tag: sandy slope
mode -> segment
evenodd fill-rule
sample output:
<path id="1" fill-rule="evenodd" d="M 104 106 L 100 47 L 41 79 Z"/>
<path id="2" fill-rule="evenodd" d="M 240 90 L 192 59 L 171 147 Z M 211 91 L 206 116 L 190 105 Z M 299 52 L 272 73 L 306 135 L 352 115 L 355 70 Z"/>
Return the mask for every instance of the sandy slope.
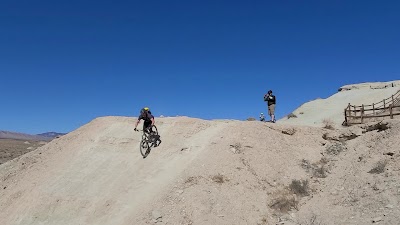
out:
<path id="1" fill-rule="evenodd" d="M 395 224 L 400 220 L 399 201 L 400 185 L 399 150 L 396 146 L 400 146 L 400 125 L 398 121 L 389 122 L 390 129 L 381 132 L 373 131 L 364 133 L 362 127 L 354 127 L 339 131 L 332 131 L 319 128 L 242 121 L 207 121 L 183 117 L 169 118 L 157 118 L 157 124 L 163 141 L 160 147 L 154 149 L 146 159 L 142 159 L 138 150 L 140 134 L 133 131 L 134 118 L 118 117 L 105 117 L 97 119 L 73 132 L 53 141 L 41 148 L 0 166 L 0 224 L 8 225 L 21 224 L 155 224 L 277 224 L 280 220 L 287 224 L 304 224 L 314 216 L 323 224 L 368 224 L 376 217 L 382 217 L 385 224 Z M 287 191 L 293 180 L 307 180 L 309 184 L 309 196 L 302 197 Z M 280 195 L 298 200 L 297 209 L 292 208 L 288 213 L 272 207 Z M 319 162 L 324 157 L 324 170 L 326 177 L 322 178 L 308 167 Z M 382 174 L 372 174 L 368 173 L 380 160 L 386 160 L 387 165 Z M 334 140 L 352 134 L 360 136 L 351 140 Z M 332 154 L 332 146 L 339 146 L 337 154 Z M 382 155 L 387 152 L 393 152 L 394 156 Z M 305 162 L 309 162 L 309 166 L 304 166 Z"/>
<path id="2" fill-rule="evenodd" d="M 390 82 L 364 83 L 360 84 L 346 85 L 340 88 L 342 90 L 326 99 L 318 99 L 305 103 L 293 112 L 298 118 L 289 118 L 285 117 L 278 121 L 279 123 L 286 124 L 291 124 L 323 127 L 323 120 L 327 119 L 333 121 L 338 129 L 344 120 L 344 110 L 350 102 L 353 105 L 371 104 L 382 100 L 391 96 L 400 90 L 400 81 L 392 81 Z"/>
<path id="3" fill-rule="evenodd" d="M 209 126 L 209 122 L 192 119 L 164 119 L 158 123 L 161 134 L 165 140 L 161 146 L 153 151 L 146 161 L 141 158 L 138 149 L 139 142 L 141 135 L 133 131 L 134 120 L 127 118 L 100 118 L 62 138 L 53 141 L 43 148 L 26 155 L 19 159 L 5 164 L 0 169 L 2 180 L 2 187 L 0 204 L 2 209 L 0 219 L 0 224 L 130 224 L 128 218 L 140 209 L 140 206 L 152 199 L 156 195 L 187 167 L 196 156 L 195 152 L 200 152 L 210 136 L 220 131 L 219 125 L 208 129 L 206 135 L 201 132 Z M 182 155 L 177 154 L 185 143 L 194 144 L 191 154 Z"/>

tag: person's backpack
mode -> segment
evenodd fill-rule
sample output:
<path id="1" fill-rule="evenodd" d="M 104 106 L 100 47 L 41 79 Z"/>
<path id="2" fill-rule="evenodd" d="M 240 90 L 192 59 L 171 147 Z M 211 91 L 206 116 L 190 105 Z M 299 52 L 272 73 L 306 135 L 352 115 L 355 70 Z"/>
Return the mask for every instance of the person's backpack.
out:
<path id="1" fill-rule="evenodd" d="M 264 97 L 264 101 L 268 101 L 268 97 L 267 99 L 268 95 L 269 94 L 265 94 Z"/>
<path id="2" fill-rule="evenodd" d="M 149 118 L 149 113 L 151 116 L 151 111 L 146 111 L 145 109 L 141 109 L 140 114 L 141 115 L 147 118 Z"/>

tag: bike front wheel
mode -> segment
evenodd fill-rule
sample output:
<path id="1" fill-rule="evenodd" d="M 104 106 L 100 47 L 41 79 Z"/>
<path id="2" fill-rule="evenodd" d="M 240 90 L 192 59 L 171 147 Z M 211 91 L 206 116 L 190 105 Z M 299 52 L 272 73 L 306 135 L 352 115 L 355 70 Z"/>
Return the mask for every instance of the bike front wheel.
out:
<path id="1" fill-rule="evenodd" d="M 141 154 L 144 158 L 147 157 L 147 156 L 150 152 L 150 146 L 148 141 L 146 140 L 142 140 L 140 143 L 140 150 Z"/>

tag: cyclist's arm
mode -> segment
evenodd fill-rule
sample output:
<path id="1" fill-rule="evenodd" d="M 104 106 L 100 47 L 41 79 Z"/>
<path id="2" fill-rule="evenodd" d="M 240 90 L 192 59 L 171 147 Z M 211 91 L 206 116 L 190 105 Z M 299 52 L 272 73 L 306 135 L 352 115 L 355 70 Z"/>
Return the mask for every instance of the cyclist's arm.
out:
<path id="1" fill-rule="evenodd" d="M 151 119 L 152 125 L 153 127 L 155 125 L 155 121 L 153 116 Z"/>
<path id="2" fill-rule="evenodd" d="M 142 118 L 141 114 L 138 118 L 138 119 L 135 125 L 135 131 L 137 129 L 138 123 L 139 125 L 141 118 L 142 120 Z"/>
<path id="3" fill-rule="evenodd" d="M 140 122 L 139 118 L 136 122 L 135 127 L 136 130 L 137 128 L 137 127 Z"/>

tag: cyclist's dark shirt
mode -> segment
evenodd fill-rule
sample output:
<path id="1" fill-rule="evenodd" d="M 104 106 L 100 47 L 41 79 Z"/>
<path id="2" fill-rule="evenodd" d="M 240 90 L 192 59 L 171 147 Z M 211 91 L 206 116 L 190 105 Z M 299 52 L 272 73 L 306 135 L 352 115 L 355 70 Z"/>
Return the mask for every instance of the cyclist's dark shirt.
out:
<path id="1" fill-rule="evenodd" d="M 152 116 L 150 112 L 142 114 L 138 117 L 138 120 L 142 120 L 141 119 L 145 121 L 145 122 L 149 122 L 150 121 L 151 123 L 151 119 L 155 119 L 154 118 L 153 114 Z"/>

